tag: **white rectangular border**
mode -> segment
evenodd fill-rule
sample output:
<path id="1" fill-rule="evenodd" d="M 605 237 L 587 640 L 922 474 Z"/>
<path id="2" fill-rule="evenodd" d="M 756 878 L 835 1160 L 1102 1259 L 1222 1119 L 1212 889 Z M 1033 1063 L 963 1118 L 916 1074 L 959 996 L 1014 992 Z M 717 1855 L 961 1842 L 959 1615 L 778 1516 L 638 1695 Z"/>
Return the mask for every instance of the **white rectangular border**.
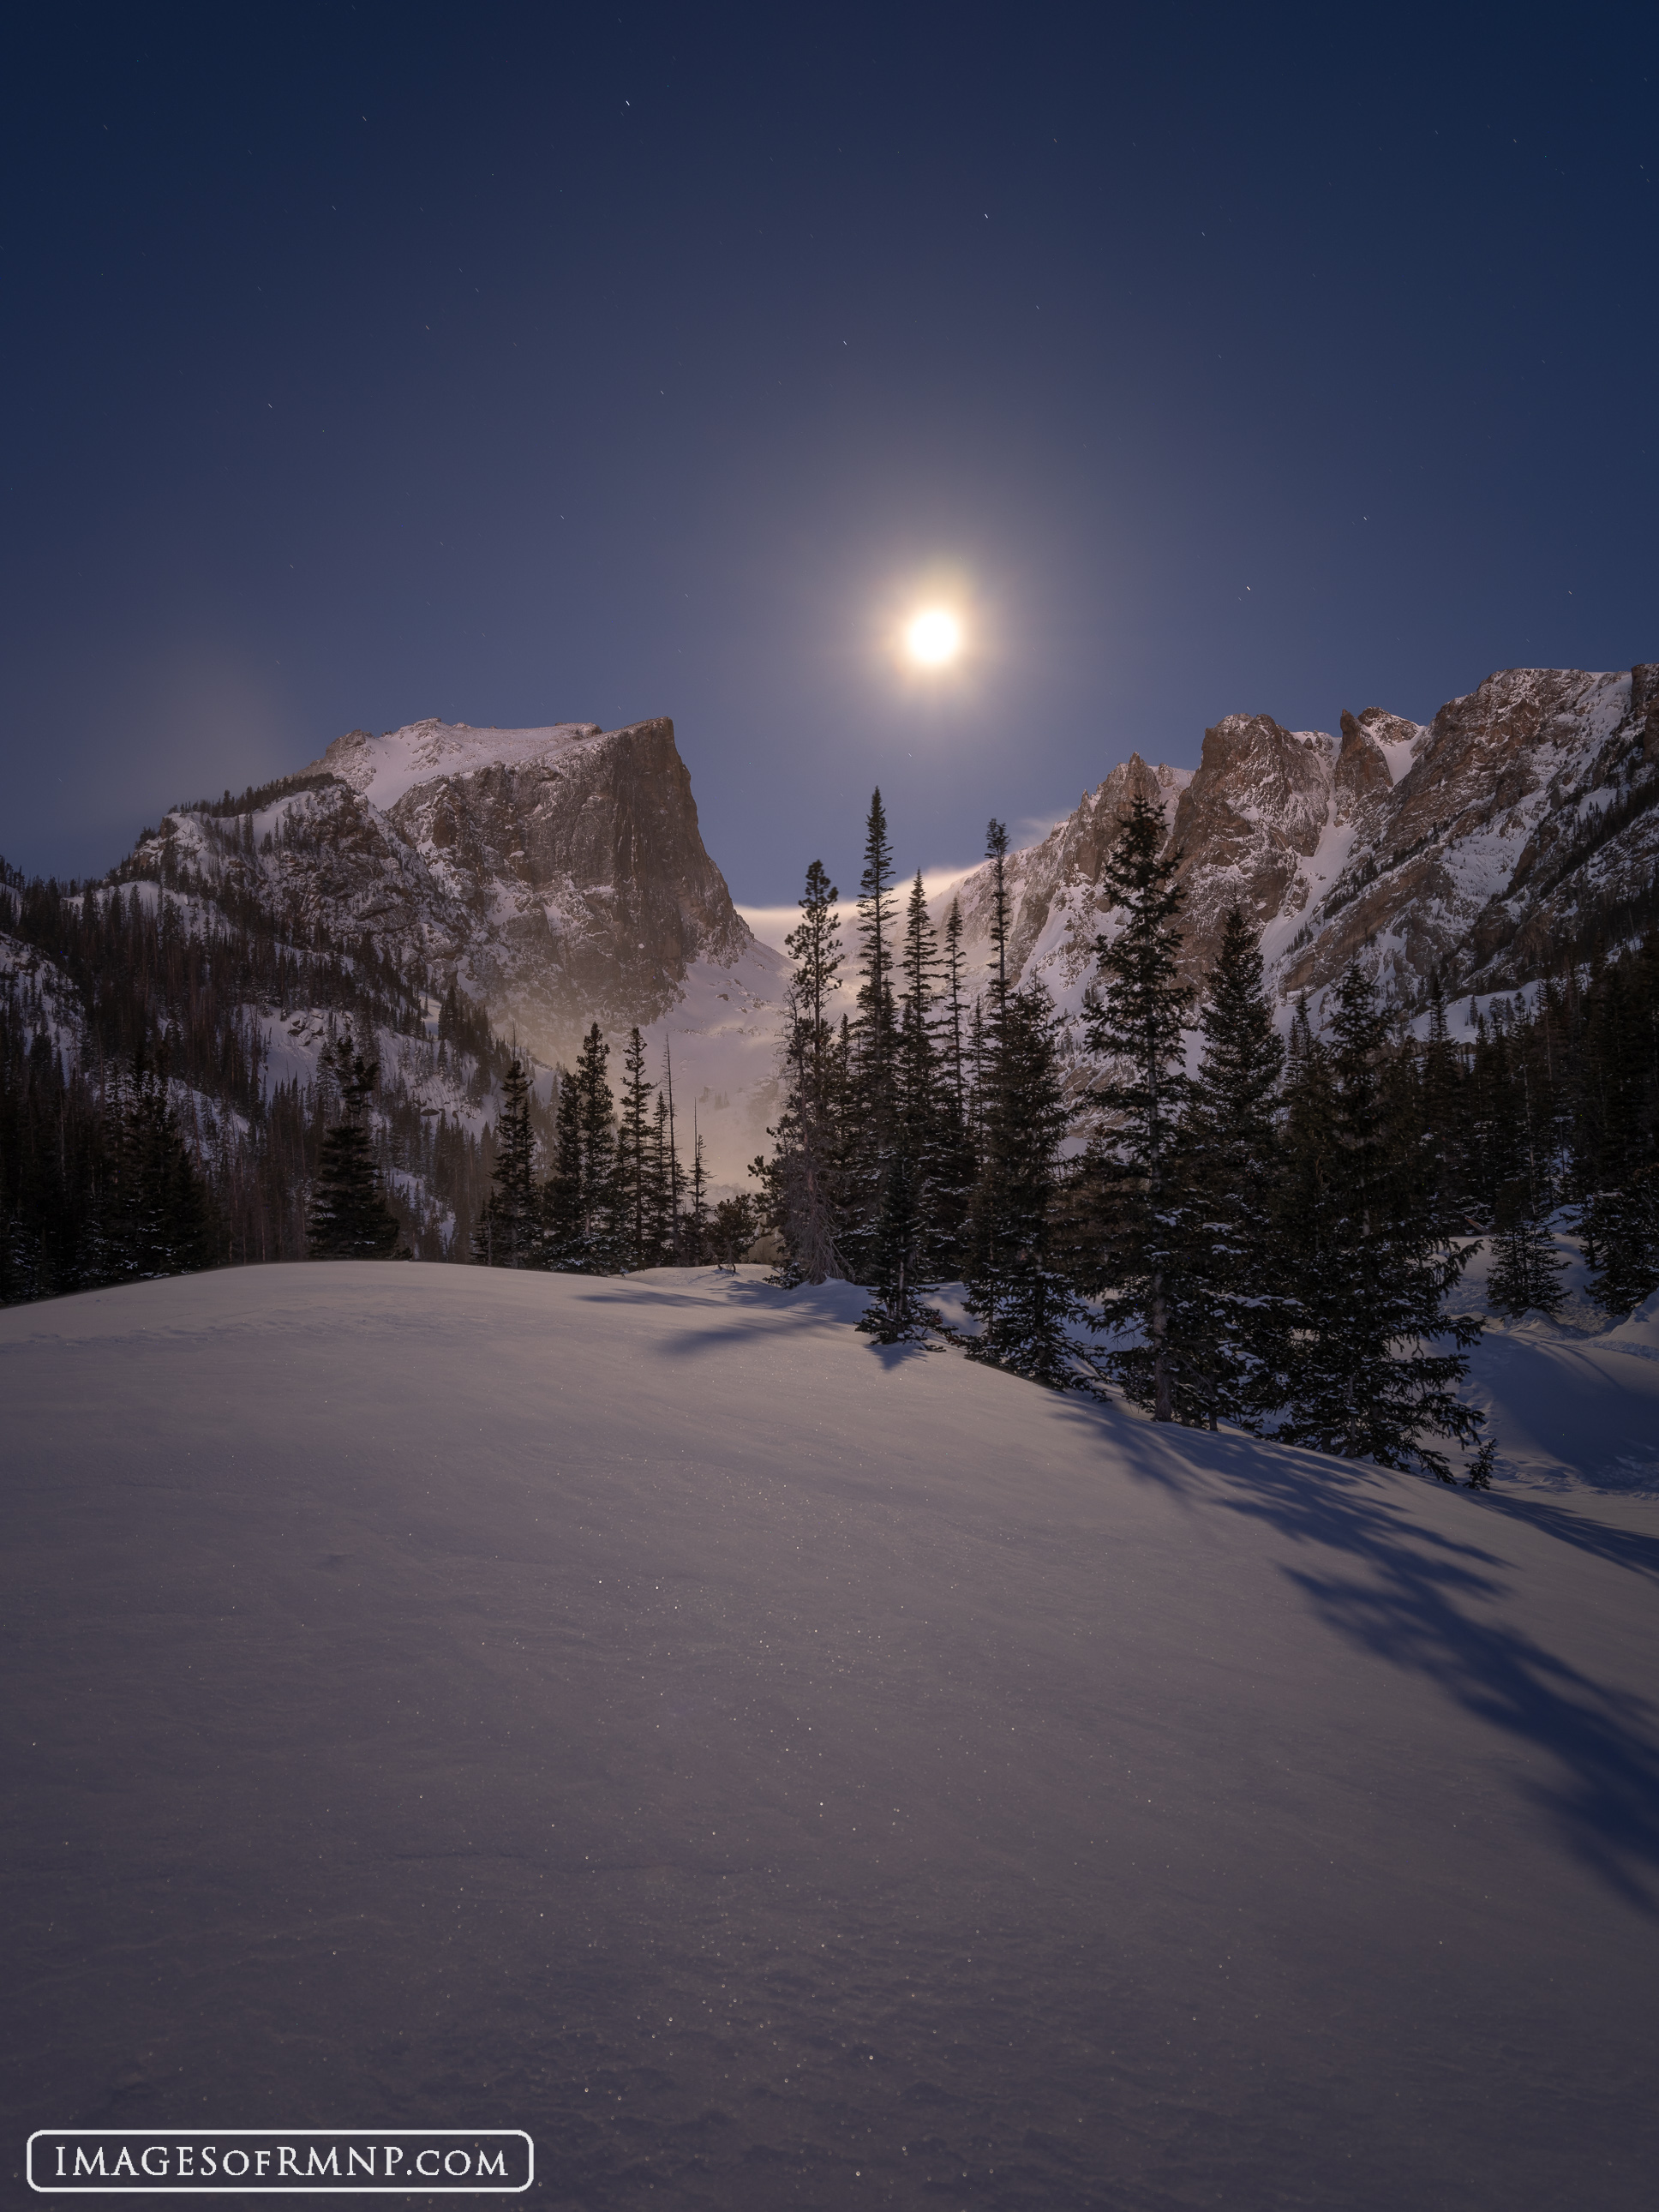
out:
<path id="1" fill-rule="evenodd" d="M 521 2194 L 534 2183 L 534 2142 L 528 2131 L 519 2129 L 425 2128 L 171 2129 L 162 2126 L 145 2129 L 58 2128 L 34 2130 L 26 2142 L 26 2173 L 32 2191 L 40 2194 L 233 2194 L 252 2195 L 296 2194 Z M 178 2177 L 130 2187 L 88 2186 L 55 2181 L 43 2186 L 32 2179 L 32 2149 L 36 2141 L 80 2138 L 138 2137 L 145 2140 L 270 2137 L 295 2139 L 355 2136 L 389 2140 L 416 2137 L 470 2136 L 479 2138 L 520 2137 L 528 2152 L 528 2176 L 522 2185 L 458 2184 L 417 2176 L 390 2184 L 264 2188 L 220 2185 L 198 2189 L 181 2186 Z"/>

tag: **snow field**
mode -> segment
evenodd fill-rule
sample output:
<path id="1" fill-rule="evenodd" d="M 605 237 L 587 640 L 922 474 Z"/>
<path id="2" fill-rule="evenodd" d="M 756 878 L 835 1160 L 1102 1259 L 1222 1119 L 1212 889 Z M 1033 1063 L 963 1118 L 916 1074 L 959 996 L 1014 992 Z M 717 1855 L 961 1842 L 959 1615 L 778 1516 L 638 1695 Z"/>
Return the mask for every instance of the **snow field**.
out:
<path id="1" fill-rule="evenodd" d="M 1650 2201 L 1659 1997 L 1659 1740 L 1654 1701 L 1659 1510 L 1643 1498 L 1466 1492 L 1233 1437 L 1179 1432 L 912 1346 L 880 1353 L 849 1328 L 863 1294 L 677 1270 L 611 1281 L 389 1264 L 244 1268 L 0 1313 L 9 1771 L 9 2142 L 44 2124 L 524 2125 L 538 2140 L 538 2201 L 559 2206 L 1454 2207 L 1630 2207 Z M 1632 1389 L 1659 1364 L 1624 1354 Z"/>

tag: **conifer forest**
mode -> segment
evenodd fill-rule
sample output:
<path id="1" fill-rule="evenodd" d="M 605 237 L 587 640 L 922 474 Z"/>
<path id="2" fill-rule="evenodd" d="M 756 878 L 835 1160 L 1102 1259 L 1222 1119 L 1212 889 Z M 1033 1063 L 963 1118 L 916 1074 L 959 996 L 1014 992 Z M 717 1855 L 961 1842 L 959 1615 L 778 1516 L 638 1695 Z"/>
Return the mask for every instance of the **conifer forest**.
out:
<path id="1" fill-rule="evenodd" d="M 791 934 L 778 1117 L 748 1192 L 713 1197 L 700 1142 L 636 1027 L 611 1040 L 593 1023 L 573 1065 L 545 1084 L 452 981 L 249 901 L 191 901 L 190 884 L 0 882 L 0 925 L 27 953 L 0 1007 L 0 1302 L 258 1260 L 393 1255 L 595 1273 L 739 1261 L 769 1231 L 781 1280 L 849 1279 L 871 1293 L 863 1326 L 880 1343 L 955 1337 L 967 1354 L 1056 1389 L 1116 1389 L 1162 1419 L 1243 1429 L 1450 1478 L 1446 1443 L 1480 1449 L 1479 1420 L 1456 1395 L 1479 1321 L 1447 1300 L 1479 1239 L 1494 1240 L 1487 1297 L 1503 1312 L 1554 1314 L 1565 1297 L 1557 1230 L 1577 1236 L 1598 1304 L 1622 1316 L 1659 1285 L 1659 936 L 1594 952 L 1482 1007 L 1389 1001 L 1358 963 L 1344 974 L 1317 1030 L 1304 1002 L 1280 1033 L 1250 918 L 1234 908 L 1201 992 L 1182 979 L 1182 897 L 1159 810 L 1135 799 L 1109 859 L 1080 1049 L 1040 987 L 1010 975 L 1006 830 L 991 823 L 992 959 L 969 990 L 957 907 L 936 927 L 920 877 L 900 882 L 880 793 L 872 798 L 849 942 L 836 886 L 814 860 Z M 274 1075 L 272 1044 L 291 1018 L 327 1028 L 314 1083 Z M 244 835 L 256 793 L 207 810 Z M 933 1300 L 944 1284 L 966 1285 L 955 1324 Z M 452 1085 L 455 1111 L 434 1109 L 421 1074 Z"/>

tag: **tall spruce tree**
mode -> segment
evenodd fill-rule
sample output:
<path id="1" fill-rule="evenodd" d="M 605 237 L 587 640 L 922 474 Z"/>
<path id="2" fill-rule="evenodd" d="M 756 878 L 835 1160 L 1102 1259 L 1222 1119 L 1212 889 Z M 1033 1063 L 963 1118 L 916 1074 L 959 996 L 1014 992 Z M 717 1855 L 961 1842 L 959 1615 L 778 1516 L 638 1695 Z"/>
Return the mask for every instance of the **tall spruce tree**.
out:
<path id="1" fill-rule="evenodd" d="M 898 936 L 892 850 L 879 787 L 873 792 L 866 820 L 864 861 L 858 902 L 859 986 L 842 1153 L 846 1196 L 843 1227 L 837 1243 L 853 1279 L 867 1284 L 872 1279 L 875 1226 L 890 1164 L 897 1142 L 897 1024 L 893 979 Z"/>
<path id="2" fill-rule="evenodd" d="M 963 945 L 964 926 L 958 897 L 953 896 L 945 923 L 944 964 L 944 1003 L 939 1022 L 942 1051 L 954 1095 L 958 1116 L 965 1130 L 969 1119 L 969 1099 L 964 1054 L 967 1048 L 964 1024 L 963 985 L 965 963 Z"/>
<path id="3" fill-rule="evenodd" d="M 859 1325 L 888 1344 L 924 1334 L 930 1317 L 921 1298 L 937 1276 L 942 1242 L 935 1210 L 947 1108 L 933 1040 L 931 1018 L 937 960 L 935 937 L 927 912 L 921 871 L 910 888 L 899 963 L 903 977 L 895 1043 L 892 1140 L 884 1168 L 870 1252 L 869 1281 L 877 1296 Z"/>
<path id="4" fill-rule="evenodd" d="M 617 1196 L 623 1268 L 629 1271 L 655 1264 L 652 1230 L 659 1209 L 656 1182 L 651 1100 L 656 1088 L 645 1077 L 645 1046 L 641 1030 L 634 1025 L 624 1053 L 624 1072 L 616 1156 Z"/>
<path id="5" fill-rule="evenodd" d="M 1492 1238 L 1492 1261 L 1487 1280 L 1487 1301 L 1499 1311 L 1517 1318 L 1530 1310 L 1553 1316 L 1565 1303 L 1566 1293 L 1561 1278 L 1564 1267 L 1546 1221 L 1540 1218 L 1525 1201 L 1518 1200 L 1510 1208 Z"/>
<path id="6" fill-rule="evenodd" d="M 1659 1288 L 1659 1165 L 1644 1165 L 1629 1175 L 1622 1188 L 1600 1194 L 1596 1208 L 1599 1237 L 1598 1267 L 1592 1285 L 1597 1301 L 1608 1312 L 1623 1319 Z"/>
<path id="7" fill-rule="evenodd" d="M 617 1145 L 613 1099 L 606 1077 L 609 1048 L 596 1022 L 590 1027 L 572 1073 L 561 1078 L 553 1170 L 543 1194 L 549 1265 L 562 1271 L 591 1274 L 612 1273 L 620 1263 L 617 1214 Z"/>
<path id="8" fill-rule="evenodd" d="M 1093 1287 L 1110 1292 L 1104 1327 L 1140 1340 L 1109 1352 L 1105 1364 L 1133 1401 L 1149 1405 L 1158 1421 L 1176 1418 L 1177 1370 L 1194 1365 L 1183 1385 L 1188 1404 L 1202 1402 L 1202 1352 L 1181 1341 L 1172 1327 L 1190 1308 L 1177 1279 L 1187 1233 L 1187 1206 L 1176 1132 L 1187 1102 L 1183 1028 L 1194 994 L 1178 975 L 1183 891 L 1176 880 L 1180 854 L 1164 854 L 1165 827 L 1161 810 L 1137 793 L 1102 870 L 1102 886 L 1122 919 L 1115 936 L 1097 938 L 1097 985 L 1086 1024 L 1089 1044 L 1110 1071 L 1094 1091 L 1094 1103 L 1113 1119 L 1109 1133 L 1092 1149 L 1089 1173 L 1101 1200 L 1099 1254 Z"/>
<path id="9" fill-rule="evenodd" d="M 968 1310 L 981 1322 L 981 1335 L 969 1346 L 969 1354 L 1054 1388 L 1069 1388 L 1079 1380 L 1073 1335 L 1088 1322 L 1059 1250 L 1055 1213 L 1060 1188 L 1060 1154 L 1072 1118 L 1063 1085 L 1052 1006 L 1039 983 L 1023 990 L 1004 989 L 994 975 L 981 1091 L 981 1162 L 968 1232 Z"/>
<path id="10" fill-rule="evenodd" d="M 502 1103 L 495 1127 L 495 1155 L 489 1192 L 473 1237 L 473 1257 L 482 1264 L 517 1269 L 537 1268 L 548 1264 L 542 1196 L 534 1179 L 535 1142 L 530 1115 L 531 1077 L 515 1054 L 503 1081 Z"/>
<path id="11" fill-rule="evenodd" d="M 667 1207 L 665 1263 L 682 1264 L 682 1174 L 678 1146 L 672 1081 L 672 1042 L 665 1031 L 664 1085 L 659 1094 L 659 1122 L 665 1122 L 665 1129 L 659 1133 L 665 1137 L 666 1150 L 665 1196 Z"/>
<path id="12" fill-rule="evenodd" d="M 794 964 L 787 994 L 782 1110 L 775 1130 L 776 1150 L 769 1160 L 757 1163 L 766 1192 L 767 1210 L 785 1248 L 784 1279 L 817 1283 L 846 1273 L 839 1246 L 845 1225 L 847 1171 L 844 1129 L 845 1067 L 830 1012 L 842 960 L 837 892 L 819 860 L 810 864 L 799 905 L 802 919 L 785 941 Z"/>
<path id="13" fill-rule="evenodd" d="M 341 1117 L 325 1130 L 321 1146 L 319 1171 L 307 1215 L 307 1243 L 310 1257 L 330 1260 L 392 1258 L 398 1249 L 399 1225 L 386 1204 L 367 1121 L 380 1066 L 355 1048 L 349 1029 L 323 1054 L 323 1065 L 337 1088 Z"/>
<path id="14" fill-rule="evenodd" d="M 677 1264 L 678 1220 L 677 1198 L 678 1167 L 672 1139 L 670 1104 L 664 1091 L 659 1088 L 656 1098 L 652 1146 L 651 1210 L 647 1229 L 648 1248 L 653 1256 L 645 1263 L 661 1267 Z"/>
<path id="15" fill-rule="evenodd" d="M 138 1057 L 112 1080 L 106 1100 L 95 1237 L 88 1249 L 88 1279 L 116 1282 L 149 1279 L 204 1268 L 211 1264 L 209 1214 L 199 1172 L 179 1129 L 164 1067 L 149 1067 Z"/>
<path id="16" fill-rule="evenodd" d="M 1462 1352 L 1480 1334 L 1479 1317 L 1448 1315 L 1443 1301 L 1474 1247 L 1442 1248 L 1428 1197 L 1412 1167 L 1402 1171 L 1397 1134 L 1389 1125 L 1384 1068 L 1389 1024 L 1370 981 L 1356 963 L 1342 976 L 1328 1046 L 1311 1037 L 1304 1005 L 1292 1034 L 1279 1273 L 1291 1301 L 1285 1408 L 1276 1428 L 1289 1441 L 1400 1468 L 1417 1462 L 1448 1482 L 1453 1478 L 1445 1455 L 1423 1441 L 1427 1434 L 1475 1443 L 1482 1419 L 1455 1395 L 1468 1368 Z M 1429 1349 L 1437 1338 L 1450 1340 L 1450 1352 Z"/>
<path id="17" fill-rule="evenodd" d="M 1228 911 L 1200 1022 L 1203 1048 L 1178 1138 L 1186 1200 L 1179 1224 L 1181 1250 L 1171 1293 L 1182 1306 L 1172 1334 L 1183 1351 L 1172 1380 L 1179 1418 L 1214 1428 L 1218 1419 L 1253 1428 L 1279 1402 L 1285 1330 L 1283 1302 L 1276 1284 L 1275 1220 L 1280 1169 L 1276 1099 L 1285 1054 L 1266 993 L 1258 935 L 1236 905 Z"/>
<path id="18" fill-rule="evenodd" d="M 1419 1060 L 1418 1092 L 1423 1172 L 1432 1226 L 1441 1242 L 1449 1243 L 1468 1226 L 1469 1147 L 1466 1127 L 1466 1086 L 1461 1059 L 1450 1036 L 1440 972 L 1437 965 L 1428 982 L 1429 1033 Z"/>
<path id="19" fill-rule="evenodd" d="M 692 1164 L 688 1182 L 688 1202 L 682 1230 L 682 1263 L 693 1268 L 705 1265 L 708 1256 L 709 1211 L 707 1194 L 708 1179 L 702 1138 L 696 1129 L 694 1112 L 694 1139 Z"/>

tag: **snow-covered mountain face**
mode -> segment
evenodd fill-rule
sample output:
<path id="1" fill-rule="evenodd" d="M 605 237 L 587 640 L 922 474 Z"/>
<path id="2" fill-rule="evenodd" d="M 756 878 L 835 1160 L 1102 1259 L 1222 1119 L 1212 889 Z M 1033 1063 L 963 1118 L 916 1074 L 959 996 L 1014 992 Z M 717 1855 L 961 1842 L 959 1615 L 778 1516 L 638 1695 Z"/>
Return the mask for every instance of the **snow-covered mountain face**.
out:
<path id="1" fill-rule="evenodd" d="M 1187 893 L 1187 972 L 1200 986 L 1234 902 L 1261 927 L 1271 984 L 1285 1004 L 1307 991 L 1317 1020 L 1323 991 L 1358 957 L 1397 1000 L 1413 1005 L 1437 967 L 1449 995 L 1504 988 L 1649 918 L 1659 861 L 1659 665 L 1621 674 L 1516 669 L 1495 675 L 1421 726 L 1376 708 L 1340 716 L 1340 733 L 1287 731 L 1267 714 L 1229 714 L 1206 732 L 1197 771 L 1151 766 L 1133 754 L 1041 842 L 1010 857 L 1013 966 L 1075 1018 L 1096 969 L 1096 939 L 1113 930 L 1100 879 L 1127 803 L 1139 792 L 1161 806 Z M 380 736 L 354 730 L 251 817 L 185 810 L 167 816 L 121 872 L 220 898 L 250 897 L 297 933 L 313 924 L 450 975 L 541 1064 L 571 1063 L 581 1033 L 597 1020 L 616 1047 L 632 1024 L 648 1032 L 653 1080 L 672 1051 L 678 1128 L 688 1155 L 694 1125 L 718 1185 L 737 1188 L 774 1119 L 787 962 L 749 930 L 702 842 L 689 776 L 666 718 L 606 732 L 585 722 L 511 731 L 425 720 Z M 984 866 L 959 880 L 972 988 L 989 972 L 991 882 Z"/>
<path id="2" fill-rule="evenodd" d="M 1647 913 L 1659 864 L 1659 665 L 1618 674 L 1539 670 L 1503 671 L 1421 726 L 1375 708 L 1340 716 L 1340 733 L 1286 731 L 1267 715 L 1229 714 L 1206 732 L 1197 771 L 1149 767 L 1138 754 L 1117 769 L 1040 843 L 1011 858 L 1013 959 L 1023 980 L 1042 979 L 1063 1009 L 1075 1012 L 1094 969 L 1094 939 L 1111 932 L 1099 878 L 1128 801 L 1139 793 L 1162 805 L 1187 897 L 1187 971 L 1200 985 L 1214 957 L 1226 910 L 1236 902 L 1261 929 L 1270 982 L 1281 999 L 1320 994 L 1358 957 L 1397 1000 L 1416 1003 L 1437 967 L 1449 994 L 1506 988 L 1558 959 L 1583 953 L 1598 933 L 1613 941 Z M 982 866 L 958 884 L 973 973 L 989 969 L 990 870 Z M 940 919 L 953 893 L 934 901 Z"/>
<path id="3" fill-rule="evenodd" d="M 171 814 L 135 852 L 131 869 L 245 895 L 297 923 L 319 923 L 348 941 L 363 935 L 402 961 L 416 954 L 485 1006 L 495 1024 L 545 1065 L 572 1063 L 582 1033 L 596 1020 L 613 1042 L 635 1023 L 652 1036 L 651 1077 L 660 1080 L 665 1046 L 674 1058 L 677 1119 L 688 1151 L 694 1121 L 717 1179 L 733 1183 L 763 1143 L 773 1103 L 784 963 L 755 939 L 702 843 L 689 775 L 665 717 L 607 732 L 589 723 L 508 731 L 427 720 L 379 736 L 358 729 L 335 741 L 290 791 L 252 817 L 251 836 L 191 810 Z"/>

